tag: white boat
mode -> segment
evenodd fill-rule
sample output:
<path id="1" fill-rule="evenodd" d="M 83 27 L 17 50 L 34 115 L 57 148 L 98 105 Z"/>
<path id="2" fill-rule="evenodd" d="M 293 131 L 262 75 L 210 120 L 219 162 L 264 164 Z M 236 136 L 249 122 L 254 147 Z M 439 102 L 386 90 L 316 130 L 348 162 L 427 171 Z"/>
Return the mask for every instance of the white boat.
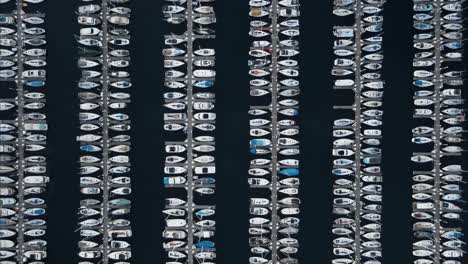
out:
<path id="1" fill-rule="evenodd" d="M 373 14 L 378 13 L 382 11 L 382 8 L 380 8 L 376 6 L 364 6 L 362 9 L 363 13 L 368 14 Z"/>
<path id="2" fill-rule="evenodd" d="M 299 20 L 297 19 L 288 19 L 286 20 L 285 20 L 279 23 L 281 25 L 287 27 L 298 27 L 299 25 Z"/>
<path id="3" fill-rule="evenodd" d="M 130 64 L 131 63 L 127 60 L 114 60 L 110 62 L 109 61 L 109 65 L 117 68 L 121 68 L 128 67 Z"/>
<path id="4" fill-rule="evenodd" d="M 0 39 L 0 45 L 2 46 L 11 47 L 16 46 L 17 43 L 16 40 L 12 39 L 8 39 L 7 38 L 3 39 Z"/>
<path id="5" fill-rule="evenodd" d="M 372 61 L 382 61 L 384 57 L 383 58 L 383 54 L 371 53 L 373 54 L 368 54 L 362 57 L 364 58 L 364 59 Z M 367 73 L 362 75 L 365 76 L 367 74 L 376 74 L 378 73 Z M 380 75 L 380 74 L 377 75 L 381 76 Z"/>
<path id="6" fill-rule="evenodd" d="M 251 198 L 250 200 L 250 204 L 253 205 L 262 206 L 267 205 L 271 202 L 267 199 L 265 198 Z"/>
<path id="7" fill-rule="evenodd" d="M 283 70 L 279 70 L 278 72 L 286 76 L 291 77 L 295 77 L 299 76 L 299 71 L 294 69 L 281 69 Z"/>
<path id="8" fill-rule="evenodd" d="M 270 121 L 265 119 L 253 119 L 249 121 L 251 127 L 252 126 L 264 126 L 270 123 Z"/>
<path id="9" fill-rule="evenodd" d="M 415 48 L 421 50 L 428 50 L 434 48 L 434 45 L 430 43 L 424 42 L 418 42 L 413 45 L 414 47 Z"/>
<path id="10" fill-rule="evenodd" d="M 212 24 L 216 22 L 216 17 L 214 16 L 201 16 L 194 19 L 193 22 L 197 23 L 201 25 L 208 25 Z"/>
<path id="11" fill-rule="evenodd" d="M 173 68 L 181 66 L 185 64 L 183 61 L 178 60 L 174 60 L 170 59 L 172 60 L 164 60 L 164 67 L 167 68 Z"/>
<path id="12" fill-rule="evenodd" d="M 368 182 L 368 183 L 372 182 L 379 183 L 377 182 L 381 182 L 383 181 L 383 177 L 379 176 L 366 176 L 368 175 L 364 176 L 363 175 L 362 179 L 364 182 Z"/>
<path id="13" fill-rule="evenodd" d="M 178 48 L 169 48 L 167 49 L 163 49 L 163 55 L 166 56 L 171 57 L 180 56 L 186 53 L 186 51 Z"/>
<path id="14" fill-rule="evenodd" d="M 248 111 L 248 114 L 256 116 L 263 115 L 268 113 L 268 111 L 260 109 L 252 109 Z"/>
<path id="15" fill-rule="evenodd" d="M 269 214 L 271 212 L 267 209 L 262 207 L 251 207 L 250 209 L 250 213 L 251 215 L 262 216 Z"/>
<path id="16" fill-rule="evenodd" d="M 0 70 L 0 78 L 11 78 L 17 75 L 16 71 L 10 70 Z"/>
<path id="17" fill-rule="evenodd" d="M 0 248 L 2 249 L 6 249 L 11 248 L 15 246 L 15 243 L 13 241 L 7 240 L 0 240 Z"/>
<path id="18" fill-rule="evenodd" d="M 163 7 L 163 13 L 166 14 L 174 14 L 179 13 L 185 10 L 185 8 L 181 6 L 177 5 L 168 5 Z"/>
<path id="19" fill-rule="evenodd" d="M 352 264 L 353 262 L 353 260 L 349 258 L 337 258 L 332 260 L 332 264 Z"/>
<path id="20" fill-rule="evenodd" d="M 97 184 L 103 181 L 99 179 L 98 178 L 85 176 L 86 177 L 80 177 L 80 184 L 87 185 Z"/>
<path id="21" fill-rule="evenodd" d="M 347 49 L 335 49 L 334 52 L 335 55 L 340 56 L 349 56 L 354 54 L 354 51 Z"/>
<path id="22" fill-rule="evenodd" d="M 210 102 L 194 102 L 193 104 L 193 108 L 196 110 L 210 110 L 214 108 L 214 104 Z"/>
<path id="23" fill-rule="evenodd" d="M 3 230 L 0 230 L 0 238 L 7 238 L 15 235 L 17 233 L 14 231 L 5 229 L 1 229 Z"/>
<path id="24" fill-rule="evenodd" d="M 194 51 L 194 55 L 195 54 L 199 56 L 203 56 L 207 57 L 208 56 L 213 56 L 215 55 L 215 51 L 214 49 L 210 49 L 207 48 L 203 49 L 199 49 Z"/>
<path id="25" fill-rule="evenodd" d="M 288 59 L 286 60 L 282 60 L 278 61 L 278 64 L 284 66 L 289 67 L 293 67 L 298 65 L 298 62 L 296 60 Z"/>
<path id="26" fill-rule="evenodd" d="M 384 87 L 384 82 L 382 81 L 372 81 L 374 82 L 370 82 L 364 83 L 364 86 L 368 88 L 375 89 L 383 89 Z"/>
<path id="27" fill-rule="evenodd" d="M 336 147 L 350 146 L 354 145 L 354 143 L 355 141 L 351 139 L 343 138 L 342 139 L 338 139 L 333 142 L 333 146 Z"/>
<path id="28" fill-rule="evenodd" d="M 130 21 L 128 17 L 122 16 L 113 15 L 108 17 L 108 21 L 109 23 L 122 26 L 129 25 Z"/>
<path id="29" fill-rule="evenodd" d="M 101 9 L 100 5 L 93 4 L 89 4 L 87 5 L 83 5 L 78 7 L 78 13 L 81 14 L 90 14 L 95 13 L 100 11 Z"/>
<path id="30" fill-rule="evenodd" d="M 248 184 L 251 185 L 265 186 L 269 184 L 269 181 L 265 179 L 261 178 L 248 178 Z"/>
<path id="31" fill-rule="evenodd" d="M 295 37 L 300 35 L 300 33 L 299 29 L 288 29 L 280 31 L 280 33 L 286 36 L 291 37 Z"/>
<path id="32" fill-rule="evenodd" d="M 215 158 L 213 156 L 203 155 L 204 156 L 200 156 L 193 159 L 194 162 L 201 163 L 210 163 L 214 162 Z"/>
<path id="33" fill-rule="evenodd" d="M 166 226 L 169 227 L 182 227 L 186 225 L 187 224 L 186 220 L 182 219 L 167 219 L 166 222 Z"/>
<path id="34" fill-rule="evenodd" d="M 297 178 L 285 178 L 287 179 L 283 179 L 278 182 L 281 182 L 279 183 L 283 185 L 295 187 L 299 185 L 299 181 L 301 181 Z"/>
<path id="35" fill-rule="evenodd" d="M 118 82 L 113 82 L 112 81 L 111 86 L 116 88 L 123 89 L 132 87 L 132 83 L 128 81 L 116 81 Z"/>
<path id="36" fill-rule="evenodd" d="M 22 31 L 25 33 L 31 35 L 40 35 L 45 33 L 45 29 L 37 27 L 29 27 L 31 28 L 26 28 Z"/>
<path id="37" fill-rule="evenodd" d="M 383 97 L 383 92 L 381 91 L 375 91 L 371 90 L 373 91 L 366 91 L 362 93 L 363 95 L 364 96 L 370 98 L 379 98 Z"/>
<path id="38" fill-rule="evenodd" d="M 181 174 L 186 172 L 186 169 L 184 167 L 176 166 L 167 166 L 165 167 L 164 168 L 164 173 L 169 174 Z"/>
<path id="39" fill-rule="evenodd" d="M 459 258 L 463 257 L 463 250 L 459 249 L 461 250 L 446 250 L 442 252 L 442 255 L 447 258 Z"/>
<path id="40" fill-rule="evenodd" d="M 114 146 L 108 149 L 112 152 L 123 153 L 129 152 L 130 150 L 130 146 L 128 145 L 118 145 Z"/>
<path id="41" fill-rule="evenodd" d="M 186 178 L 181 176 L 176 176 L 174 177 L 164 177 L 164 184 L 169 185 L 180 184 L 184 184 L 186 182 Z"/>
<path id="42" fill-rule="evenodd" d="M 6 217 L 16 214 L 16 211 L 8 208 L 0 208 L 0 217 Z"/>
<path id="43" fill-rule="evenodd" d="M 199 112 L 194 115 L 194 119 L 199 120 L 205 121 L 208 120 L 214 120 L 216 119 L 216 115 L 215 113 L 207 112 Z"/>
<path id="44" fill-rule="evenodd" d="M 299 190 L 296 188 L 284 188 L 279 190 L 278 191 L 278 192 L 283 193 L 289 195 L 295 195 L 299 194 Z"/>
<path id="45" fill-rule="evenodd" d="M 173 164 L 178 163 L 179 163 L 185 160 L 185 158 L 178 156 L 166 156 L 165 161 L 167 163 Z"/>
<path id="46" fill-rule="evenodd" d="M 292 126 L 296 124 L 296 121 L 287 119 L 282 119 L 284 120 L 279 120 L 278 123 L 280 126 Z"/>
<path id="47" fill-rule="evenodd" d="M 46 76 L 46 71 L 44 70 L 25 70 L 27 71 L 23 71 L 22 76 L 26 78 L 42 78 Z"/>
<path id="48" fill-rule="evenodd" d="M 250 0 L 249 2 L 249 6 L 254 7 L 262 7 L 266 6 L 270 4 L 270 1 L 262 0 Z"/>
<path id="49" fill-rule="evenodd" d="M 111 56 L 118 57 L 126 57 L 130 55 L 130 52 L 128 50 L 122 49 L 116 49 L 109 51 L 109 53 Z"/>
<path id="50" fill-rule="evenodd" d="M 5 111 L 10 109 L 16 106 L 14 105 L 16 104 L 14 104 L 7 102 L 0 102 L 0 111 Z"/>
<path id="51" fill-rule="evenodd" d="M 279 54 L 277 54 L 281 57 L 291 57 L 296 55 L 300 53 L 298 50 L 294 49 L 280 49 Z"/>
<path id="52" fill-rule="evenodd" d="M 216 72 L 213 70 L 196 70 L 192 72 L 195 77 L 202 78 L 212 78 L 216 76 Z"/>
<path id="53" fill-rule="evenodd" d="M 194 170 L 195 174 L 212 174 L 216 173 L 216 167 L 214 166 L 205 166 L 201 167 L 195 167 Z"/>
<path id="54" fill-rule="evenodd" d="M 6 132 L 16 129 L 16 126 L 3 123 L 0 123 L 0 132 Z"/>
<path id="55" fill-rule="evenodd" d="M 463 29 L 463 25 L 460 23 L 445 23 L 442 25 L 445 29 L 452 30 L 459 30 Z"/>
<path id="56" fill-rule="evenodd" d="M 260 89 L 251 89 L 250 91 L 250 95 L 253 96 L 257 96 L 255 97 L 262 96 L 270 93 L 269 92 L 268 90 Z"/>
<path id="57" fill-rule="evenodd" d="M 300 12 L 299 9 L 295 8 L 280 8 L 278 14 L 280 17 L 289 18 L 298 17 L 300 16 Z"/>
<path id="58" fill-rule="evenodd" d="M 124 166 L 114 166 L 109 169 L 109 172 L 112 173 L 118 174 L 127 173 L 131 170 L 130 167 Z"/>
<path id="59" fill-rule="evenodd" d="M 4 27 L 0 27 L 0 35 L 3 36 L 11 34 L 15 32 L 15 30 L 10 28 Z"/>
<path id="60" fill-rule="evenodd" d="M 36 25 L 44 23 L 46 21 L 43 18 L 35 16 L 30 16 L 26 17 L 22 20 L 30 24 Z"/>
<path id="61" fill-rule="evenodd" d="M 364 237 L 371 240 L 376 240 L 381 238 L 381 236 L 380 232 L 369 232 L 364 234 L 363 233 L 363 237 Z"/>
<path id="62" fill-rule="evenodd" d="M 291 138 L 278 138 L 277 142 L 278 142 L 279 145 L 284 146 L 289 146 L 296 145 L 300 142 L 296 140 Z"/>
<path id="63" fill-rule="evenodd" d="M 270 221 L 269 219 L 258 217 L 253 217 L 255 218 L 250 218 L 249 220 L 250 224 L 255 225 L 261 225 L 269 223 Z"/>
<path id="64" fill-rule="evenodd" d="M 46 171 L 46 167 L 44 166 L 37 165 L 35 166 L 31 166 L 27 167 L 24 169 L 26 172 L 33 173 L 45 173 Z"/>
<path id="65" fill-rule="evenodd" d="M 270 82 L 264 79 L 254 79 L 250 81 L 250 85 L 256 87 L 265 86 L 269 84 Z"/>
<path id="66" fill-rule="evenodd" d="M 194 7 L 194 11 L 198 13 L 205 14 L 209 14 L 214 13 L 214 8 L 211 6 L 200 6 L 195 8 Z"/>
<path id="67" fill-rule="evenodd" d="M 31 144 L 33 145 L 26 145 L 26 148 L 24 148 L 28 151 L 39 151 L 45 149 L 45 146 L 41 145 Z"/>
<path id="68" fill-rule="evenodd" d="M 203 131 L 214 131 L 216 127 L 214 124 L 211 124 L 205 123 L 203 124 L 198 124 L 194 126 L 196 128 Z"/>
<path id="69" fill-rule="evenodd" d="M 250 129 L 250 135 L 253 136 L 262 136 L 270 134 L 270 132 L 264 129 Z"/>
<path id="70" fill-rule="evenodd" d="M 335 80 L 335 81 L 334 85 L 338 87 L 354 86 L 352 85 L 356 84 L 354 82 L 354 80 L 348 79 L 338 79 L 340 80 Z"/>
<path id="71" fill-rule="evenodd" d="M 81 28 L 80 31 L 80 36 L 95 36 L 99 35 L 102 31 L 99 28 L 95 27 L 87 27 L 85 28 Z"/>
<path id="72" fill-rule="evenodd" d="M 113 183 L 122 184 L 129 184 L 131 181 L 130 177 L 129 177 L 121 176 L 123 177 L 118 177 L 114 178 L 111 180 Z"/>
<path id="73" fill-rule="evenodd" d="M 300 209 L 298 208 L 282 208 L 280 211 L 281 214 L 286 215 L 298 215 L 300 213 Z"/>
<path id="74" fill-rule="evenodd" d="M 282 40 L 279 42 L 280 46 L 288 47 L 292 48 L 296 48 L 299 44 L 299 41 L 298 40 L 290 39 L 284 39 L 286 40 Z"/>
<path id="75" fill-rule="evenodd" d="M 263 165 L 269 164 L 271 161 L 268 159 L 264 159 L 259 158 L 251 160 L 251 164 L 254 165 L 262 166 Z"/>
<path id="76" fill-rule="evenodd" d="M 270 173 L 268 170 L 260 168 L 251 168 L 253 169 L 249 169 L 248 172 L 250 175 L 259 176 L 264 176 Z"/>
<path id="77" fill-rule="evenodd" d="M 96 119 L 102 117 L 98 114 L 85 112 L 81 112 L 80 114 L 79 112 L 79 119 L 83 121 L 88 121 Z"/>
<path id="78" fill-rule="evenodd" d="M 26 230 L 25 234 L 32 237 L 37 237 L 45 235 L 46 231 L 43 229 L 31 229 L 27 231 Z"/>
<path id="79" fill-rule="evenodd" d="M 166 124 L 163 126 L 164 130 L 169 131 L 177 131 L 185 128 L 185 125 L 177 124 Z"/>
<path id="80" fill-rule="evenodd" d="M 3 68 L 7 68 L 12 66 L 16 64 L 15 63 L 14 61 L 2 59 L 1 61 L 0 59 L 0 67 Z"/>
<path id="81" fill-rule="evenodd" d="M 45 56 L 47 52 L 45 49 L 32 48 L 34 49 L 30 49 L 23 51 L 23 54 L 27 56 L 36 56 L 34 57 Z"/>
<path id="82" fill-rule="evenodd" d="M 264 40 L 256 40 L 252 42 L 252 47 L 257 48 L 263 48 L 271 46 L 271 42 Z M 263 31 L 253 30 L 249 33 L 255 37 L 262 37 L 268 35 L 270 35 L 269 34 Z M 259 34 L 254 34 L 257 32 Z"/>
<path id="83" fill-rule="evenodd" d="M 250 257 L 249 260 L 249 264 L 264 264 L 268 263 L 269 260 L 261 257 Z"/>
<path id="84" fill-rule="evenodd" d="M 267 51 L 262 49 L 254 49 L 249 51 L 249 55 L 254 57 L 259 58 L 265 57 L 270 55 L 271 54 Z"/>
<path id="85" fill-rule="evenodd" d="M 186 104 L 184 103 L 176 102 L 174 103 L 170 103 L 164 104 L 165 107 L 175 110 L 182 110 L 186 108 Z"/>
<path id="86" fill-rule="evenodd" d="M 355 13 L 351 10 L 343 8 L 339 8 L 341 9 L 335 9 L 333 10 L 333 14 L 339 16 L 347 16 L 352 14 Z"/>
<path id="87" fill-rule="evenodd" d="M 289 155 L 296 155 L 300 154 L 300 150 L 298 148 L 295 148 L 291 149 L 283 149 L 279 151 L 279 154 L 288 156 Z"/>
<path id="88" fill-rule="evenodd" d="M 270 73 L 269 71 L 261 69 L 253 69 L 249 71 L 249 74 L 256 77 L 261 77 L 269 75 Z"/>

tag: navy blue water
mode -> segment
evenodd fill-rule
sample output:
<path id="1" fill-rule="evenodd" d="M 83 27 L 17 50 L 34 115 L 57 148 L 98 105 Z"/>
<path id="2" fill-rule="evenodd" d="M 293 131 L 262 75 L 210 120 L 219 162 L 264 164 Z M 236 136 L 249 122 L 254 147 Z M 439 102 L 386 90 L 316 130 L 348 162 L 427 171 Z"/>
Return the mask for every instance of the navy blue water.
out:
<path id="1" fill-rule="evenodd" d="M 248 16 L 248 1 L 217 1 L 217 150 L 217 235 L 218 263 L 227 264 L 248 263 L 248 199 L 247 195 L 248 107 Z M 302 204 L 300 243 L 301 247 L 299 257 L 302 263 L 330 263 L 331 257 L 331 126 L 334 116 L 332 104 L 340 104 L 331 89 L 330 70 L 333 62 L 332 51 L 332 28 L 334 19 L 331 13 L 332 1 L 305 1 L 301 2 L 301 53 L 301 84 L 303 92 L 301 96 L 302 168 L 301 196 Z M 132 157 L 134 193 L 133 197 L 134 263 L 160 263 L 163 223 L 161 212 L 164 202 L 160 197 L 162 185 L 162 157 L 163 141 L 160 137 L 162 125 L 162 27 L 160 11 L 163 1 L 136 1 L 132 3 L 132 42 L 133 94 L 131 112 L 133 127 L 133 146 Z M 78 148 L 75 138 L 78 132 L 78 106 L 76 82 L 79 76 L 76 65 L 77 51 L 73 35 L 78 32 L 75 13 L 77 1 L 61 1 L 47 0 L 48 69 L 47 114 L 50 130 L 48 141 L 51 179 L 48 204 L 49 220 L 48 238 L 49 244 L 49 264 L 77 263 L 77 207 L 79 203 L 79 191 L 77 170 Z M 385 54 L 384 73 L 386 81 L 384 131 L 384 234 L 383 239 L 385 264 L 411 263 L 411 181 L 409 165 L 411 150 L 410 140 L 411 120 L 411 32 L 412 18 L 411 1 L 388 1 L 385 6 Z"/>

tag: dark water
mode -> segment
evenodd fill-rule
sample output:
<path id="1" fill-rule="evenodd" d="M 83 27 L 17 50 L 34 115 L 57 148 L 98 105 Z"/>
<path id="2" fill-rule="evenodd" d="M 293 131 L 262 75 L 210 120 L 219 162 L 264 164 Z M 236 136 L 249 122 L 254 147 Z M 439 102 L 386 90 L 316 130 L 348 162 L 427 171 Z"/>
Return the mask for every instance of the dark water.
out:
<path id="1" fill-rule="evenodd" d="M 79 77 L 79 72 L 76 65 L 77 57 L 77 52 L 74 35 L 78 33 L 78 27 L 74 13 L 74 1 L 46 1 L 47 8 L 46 27 L 48 55 L 47 82 L 47 116 L 49 125 L 48 146 L 50 151 L 49 158 L 49 171 L 51 179 L 49 187 L 48 212 L 48 262 L 53 263 L 59 263 L 63 261 L 77 262 L 77 249 L 78 235 L 75 231 L 78 217 L 77 211 L 80 195 L 79 191 L 78 160 L 78 154 L 79 146 L 75 139 L 79 132 L 79 125 L 77 116 L 79 109 L 76 84 Z"/>
<path id="2" fill-rule="evenodd" d="M 248 263 L 248 214 L 247 179 L 248 159 L 248 67 L 248 1 L 218 1 L 217 6 L 217 123 L 217 239 L 218 263 L 227 264 Z M 334 117 L 332 106 L 338 100 L 333 94 L 329 71 L 332 65 L 332 27 L 335 22 L 331 13 L 332 1 L 304 1 L 301 7 L 301 45 L 302 49 L 301 74 L 302 91 L 301 102 L 302 193 L 301 233 L 299 237 L 301 245 L 299 257 L 302 263 L 329 263 L 331 259 L 331 141 L 331 124 Z M 133 125 L 133 172 L 134 186 L 133 225 L 135 236 L 133 243 L 134 263 L 160 263 L 163 225 L 161 211 L 164 202 L 160 195 L 162 191 L 162 117 L 162 25 L 160 9 L 162 1 L 141 1 L 133 1 L 132 27 L 133 101 L 130 109 Z M 75 140 L 78 130 L 78 106 L 76 82 L 79 76 L 76 66 L 77 52 L 73 36 L 78 30 L 75 13 L 77 1 L 47 0 L 48 67 L 48 121 L 50 125 L 49 141 L 51 180 L 48 199 L 49 225 L 49 264 L 76 263 L 77 243 L 76 223 L 79 194 L 77 169 L 78 145 Z M 411 151 L 410 139 L 411 119 L 411 36 L 412 14 L 410 1 L 388 1 L 385 6 L 384 44 L 385 48 L 384 75 L 386 80 L 384 129 L 384 234 L 383 239 L 385 264 L 411 263 L 411 177 L 409 168 Z"/>

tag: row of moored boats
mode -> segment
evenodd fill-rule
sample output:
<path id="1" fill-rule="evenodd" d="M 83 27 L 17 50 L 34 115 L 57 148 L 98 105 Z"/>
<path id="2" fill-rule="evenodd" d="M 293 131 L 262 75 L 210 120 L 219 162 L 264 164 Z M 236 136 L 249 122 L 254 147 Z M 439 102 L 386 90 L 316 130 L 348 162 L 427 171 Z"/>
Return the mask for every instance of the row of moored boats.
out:
<path id="1" fill-rule="evenodd" d="M 45 15 L 42 11 L 43 5 L 34 1 L 19 1 L 1 1 L 0 8 L 5 11 L 0 15 L 0 80 L 2 88 L 2 97 L 0 101 L 0 241 L 0 262 L 4 264 L 27 263 L 43 264 L 47 260 L 46 221 L 46 194 L 49 178 L 46 164 L 47 160 L 46 151 L 47 128 L 45 108 L 46 104 L 46 67 Z"/>
<path id="2" fill-rule="evenodd" d="M 299 263 L 297 256 L 299 249 L 300 198 L 299 200 L 300 169 L 299 126 L 298 122 L 300 85 L 299 80 L 299 15 L 299 1 L 295 0 L 272 1 L 260 0 L 250 0 L 249 5 L 251 47 L 249 53 L 250 98 L 251 104 L 249 112 L 250 120 L 250 166 L 248 172 L 248 182 L 251 189 L 250 205 L 249 234 L 250 255 L 249 263 L 254 264 L 278 263 L 285 264 L 294 264 Z"/>
<path id="3" fill-rule="evenodd" d="M 414 127 L 412 131 L 413 154 L 411 158 L 413 170 L 412 180 L 413 202 L 413 263 L 418 264 L 461 264 L 464 251 L 463 233 L 461 229 L 463 225 L 463 194 L 462 143 L 463 124 L 465 120 L 462 93 L 465 71 L 461 61 L 463 53 L 463 1 L 449 0 L 427 1 L 415 1 L 413 6 L 414 32 L 413 38 L 414 46 L 413 73 Z"/>
<path id="4" fill-rule="evenodd" d="M 166 0 L 162 10 L 166 28 L 163 53 L 164 59 L 164 128 L 163 137 L 165 141 L 164 174 L 163 178 L 165 203 L 163 213 L 165 226 L 163 232 L 163 248 L 166 253 L 162 261 L 168 264 L 199 263 L 212 264 L 216 262 L 215 233 L 216 228 L 214 199 L 216 170 L 215 161 L 215 136 L 216 123 L 215 102 L 216 78 L 214 45 L 216 16 L 214 10 L 215 0 Z"/>
<path id="5" fill-rule="evenodd" d="M 335 58 L 332 73 L 334 80 L 334 88 L 339 94 L 345 90 L 351 90 L 349 101 L 351 106 L 334 106 L 339 112 L 339 118 L 334 121 L 333 128 L 333 198 L 333 264 L 349 264 L 353 263 L 380 264 L 382 257 L 381 242 L 382 180 L 381 159 L 382 151 L 381 147 L 383 110 L 382 104 L 384 84 L 382 78 L 383 42 L 383 8 L 384 0 L 335 0 L 333 12 L 339 21 L 347 21 L 345 26 L 334 26 L 334 52 Z"/>
<path id="6" fill-rule="evenodd" d="M 130 32 L 129 28 L 131 12 L 129 0 L 80 0 L 77 7 L 77 21 L 80 27 L 79 34 L 76 38 L 79 54 L 77 65 L 81 74 L 78 84 L 80 134 L 76 137 L 80 148 L 79 166 L 81 199 L 78 214 L 78 231 L 80 236 L 78 256 L 80 264 L 105 263 L 129 264 L 133 255 L 131 249 L 132 233 L 130 216 L 131 210 L 131 164 L 130 160 L 131 138 L 131 128 L 128 107 L 130 102 L 132 83 L 130 77 Z"/>

